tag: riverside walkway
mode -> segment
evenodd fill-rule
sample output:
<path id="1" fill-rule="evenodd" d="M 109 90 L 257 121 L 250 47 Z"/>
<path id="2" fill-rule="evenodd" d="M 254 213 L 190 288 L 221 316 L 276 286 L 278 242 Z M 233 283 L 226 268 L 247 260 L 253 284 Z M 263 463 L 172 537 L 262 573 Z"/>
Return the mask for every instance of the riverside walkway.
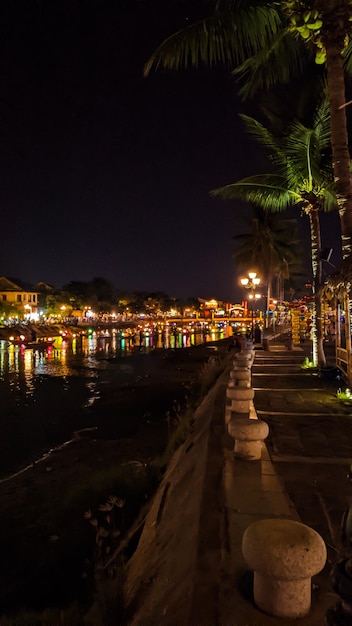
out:
<path id="1" fill-rule="evenodd" d="M 352 486 L 347 477 L 352 457 L 352 405 L 341 404 L 336 395 L 337 387 L 344 387 L 343 381 L 324 380 L 317 375 L 301 368 L 305 356 L 310 354 L 310 344 L 291 350 L 282 345 L 271 342 L 270 351 L 257 350 L 252 369 L 252 386 L 255 392 L 254 403 L 258 416 L 268 423 L 270 430 L 260 461 L 243 461 L 233 457 L 233 441 L 226 432 L 224 417 L 226 392 L 231 364 L 224 372 L 196 413 L 196 430 L 176 454 L 157 493 L 145 525 L 137 551 L 130 561 L 126 589 L 130 604 L 129 624 L 135 626 L 277 626 L 323 626 L 326 610 L 338 601 L 330 586 L 330 570 L 340 551 L 340 525 L 343 512 L 352 502 Z M 254 521 L 266 518 L 282 518 L 300 521 L 316 530 L 325 541 L 328 557 L 324 569 L 312 579 L 312 607 L 308 616 L 294 620 L 277 618 L 265 614 L 255 606 L 252 596 L 252 575 L 243 559 L 241 545 L 244 531 Z"/>

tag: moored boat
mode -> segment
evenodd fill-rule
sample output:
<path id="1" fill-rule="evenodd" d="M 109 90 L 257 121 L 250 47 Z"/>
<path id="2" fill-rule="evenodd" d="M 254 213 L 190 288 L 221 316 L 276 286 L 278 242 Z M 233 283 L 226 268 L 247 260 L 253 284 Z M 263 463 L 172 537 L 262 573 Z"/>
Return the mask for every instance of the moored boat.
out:
<path id="1" fill-rule="evenodd" d="M 20 346 L 30 349 L 45 349 L 53 345 L 56 340 L 50 337 L 34 339 L 30 340 L 22 335 L 20 337 L 16 337 L 12 336 L 8 338 L 9 345 Z"/>
<path id="2" fill-rule="evenodd" d="M 24 348 L 33 349 L 39 349 L 43 350 L 46 349 L 54 344 L 55 340 L 54 339 L 49 337 L 50 338 L 40 338 L 36 340 L 32 341 L 26 341 L 22 344 L 26 347 Z"/>

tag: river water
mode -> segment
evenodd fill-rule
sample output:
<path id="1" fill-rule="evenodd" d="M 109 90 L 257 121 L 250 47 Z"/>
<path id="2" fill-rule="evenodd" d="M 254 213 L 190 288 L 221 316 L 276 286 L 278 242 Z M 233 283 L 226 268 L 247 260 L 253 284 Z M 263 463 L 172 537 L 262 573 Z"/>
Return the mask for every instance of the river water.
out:
<path id="1" fill-rule="evenodd" d="M 0 479 L 11 474 L 31 463 L 52 448 L 58 446 L 71 439 L 75 431 L 91 427 L 93 423 L 91 417 L 92 407 L 98 403 L 103 389 L 113 381 L 115 385 L 128 384 L 132 371 L 131 362 L 138 363 L 138 356 L 169 350 L 177 350 L 209 341 L 216 341 L 232 335 L 231 326 L 220 325 L 208 330 L 187 327 L 167 329 L 156 333 L 145 329 L 141 332 L 131 334 L 121 329 L 108 329 L 71 336 L 68 341 L 56 336 L 54 344 L 43 350 L 31 349 L 16 345 L 8 345 L 8 341 L 0 341 Z M 153 358 L 143 358 L 144 373 L 153 367 Z M 132 375 L 137 375 L 135 366 Z"/>

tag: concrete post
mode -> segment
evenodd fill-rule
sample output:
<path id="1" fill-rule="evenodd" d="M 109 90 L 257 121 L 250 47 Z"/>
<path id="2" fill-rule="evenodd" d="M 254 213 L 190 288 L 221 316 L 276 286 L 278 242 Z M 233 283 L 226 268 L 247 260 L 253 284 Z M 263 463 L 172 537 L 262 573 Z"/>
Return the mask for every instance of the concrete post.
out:
<path id="1" fill-rule="evenodd" d="M 243 555 L 248 564 L 254 571 L 254 601 L 259 608 L 270 615 L 282 618 L 293 619 L 303 617 L 308 614 L 311 606 L 311 577 L 322 570 L 326 562 L 327 554 L 325 543 L 319 534 L 311 528 L 299 522 L 285 519 L 264 519 L 252 523 L 245 531 L 242 541 L 242 549 Z"/>
<path id="2" fill-rule="evenodd" d="M 252 419 L 249 417 L 239 417 L 235 418 L 232 418 L 228 424 L 228 431 L 230 436 L 235 439 L 234 450 L 235 456 L 244 460 L 260 460 L 264 440 L 265 440 L 269 433 L 269 429 L 267 423 L 258 419 Z"/>
<path id="3" fill-rule="evenodd" d="M 231 411 L 237 413 L 249 413 L 249 403 L 254 397 L 254 390 L 251 388 L 240 388 L 234 387 L 232 388 L 227 388 L 226 394 L 227 398 L 231 401 Z"/>

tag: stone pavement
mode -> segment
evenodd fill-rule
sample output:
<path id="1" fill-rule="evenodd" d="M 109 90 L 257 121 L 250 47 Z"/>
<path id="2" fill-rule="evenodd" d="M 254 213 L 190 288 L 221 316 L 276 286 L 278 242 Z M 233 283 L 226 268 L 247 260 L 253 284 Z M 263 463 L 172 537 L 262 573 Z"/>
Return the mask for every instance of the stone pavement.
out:
<path id="1" fill-rule="evenodd" d="M 225 511 L 228 540 L 228 550 L 223 580 L 220 624 L 236 626 L 255 626 L 298 623 L 307 626 L 323 626 L 326 609 L 334 605 L 337 599 L 330 586 L 330 569 L 340 550 L 340 525 L 343 512 L 352 502 L 352 486 L 347 477 L 352 459 L 352 406 L 346 406 L 337 400 L 336 390 L 345 387 L 343 381 L 322 380 L 317 374 L 301 368 L 305 354 L 309 354 L 310 345 L 290 351 L 279 344 L 271 344 L 270 351 L 257 350 L 252 369 L 252 386 L 255 391 L 254 403 L 258 416 L 268 423 L 270 430 L 262 455 L 262 460 L 258 462 L 241 461 L 233 458 L 233 440 L 225 436 L 225 465 L 224 480 L 226 503 Z M 257 610 L 251 597 L 252 581 L 242 557 L 241 540 L 246 527 L 255 520 L 269 517 L 289 518 L 302 522 L 315 529 L 323 538 L 327 546 L 328 558 L 325 568 L 319 575 L 313 578 L 312 609 L 308 617 L 294 620 L 273 618 Z"/>
<path id="2" fill-rule="evenodd" d="M 340 550 L 340 523 L 343 512 L 352 502 L 352 486 L 347 477 L 352 459 L 352 407 L 339 403 L 336 394 L 338 387 L 344 388 L 344 381 L 324 380 L 311 371 L 301 369 L 305 355 L 311 353 L 309 344 L 290 351 L 282 345 L 271 342 L 269 351 L 257 350 L 252 369 L 252 386 L 255 390 L 254 405 L 258 415 L 268 423 L 270 430 L 260 461 L 245 461 L 234 458 L 233 441 L 227 433 L 225 425 L 225 399 L 231 364 L 224 372 L 195 414 L 195 430 L 175 455 L 160 486 L 148 515 L 138 547 L 129 564 L 126 587 L 130 607 L 129 626 L 296 626 L 323 626 L 326 610 L 338 601 L 330 586 L 330 569 Z M 312 579 L 312 609 L 307 617 L 293 620 L 276 618 L 265 614 L 255 606 L 252 596 L 252 574 L 242 556 L 241 544 L 244 531 L 254 521 L 265 518 L 286 518 L 300 521 L 316 530 L 326 542 L 328 559 L 324 570 Z"/>

